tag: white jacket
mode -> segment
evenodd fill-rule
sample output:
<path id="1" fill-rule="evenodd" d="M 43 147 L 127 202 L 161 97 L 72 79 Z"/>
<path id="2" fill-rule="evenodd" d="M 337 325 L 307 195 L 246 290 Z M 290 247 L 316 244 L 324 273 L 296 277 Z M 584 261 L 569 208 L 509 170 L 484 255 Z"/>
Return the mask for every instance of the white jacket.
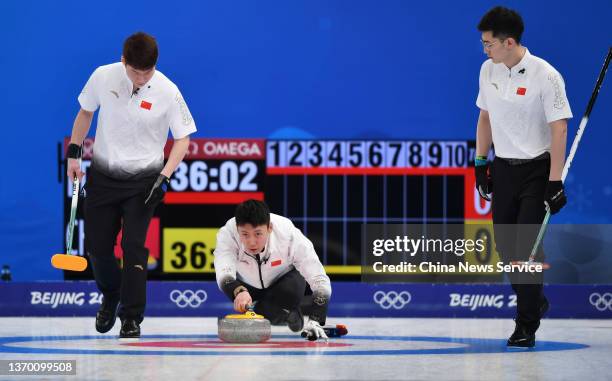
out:
<path id="1" fill-rule="evenodd" d="M 254 256 L 248 255 L 240 241 L 235 218 L 231 218 L 217 233 L 217 241 L 214 253 L 214 262 L 217 283 L 222 291 L 222 281 L 229 278 L 238 280 L 258 289 L 267 288 L 282 276 L 295 268 L 305 279 L 315 294 L 323 295 L 329 297 L 331 293 L 331 283 L 314 249 L 312 242 L 297 229 L 290 220 L 280 215 L 270 214 L 272 229 L 264 251 L 260 254 L 261 266 L 259 266 Z"/>

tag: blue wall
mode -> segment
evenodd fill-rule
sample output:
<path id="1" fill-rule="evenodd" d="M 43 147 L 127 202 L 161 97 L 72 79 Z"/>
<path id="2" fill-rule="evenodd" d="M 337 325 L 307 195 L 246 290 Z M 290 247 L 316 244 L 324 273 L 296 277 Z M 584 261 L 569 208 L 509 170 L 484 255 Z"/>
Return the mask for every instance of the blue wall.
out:
<path id="1" fill-rule="evenodd" d="M 69 134 L 78 105 L 76 97 L 94 67 L 119 60 L 123 38 L 137 30 L 144 30 L 156 36 L 161 47 L 158 67 L 181 88 L 203 137 L 239 137 L 408 138 L 473 139 L 478 111 L 475 105 L 479 67 L 484 58 L 475 26 L 482 14 L 496 3 L 484 1 L 431 1 L 419 2 L 390 0 L 322 1 L 213 1 L 171 2 L 150 0 L 145 2 L 27 1 L 6 0 L 0 3 L 0 26 L 3 48 L 0 58 L 0 68 L 3 75 L 1 96 L 4 165 L 0 183 L 0 264 L 11 264 L 15 280 L 60 279 L 61 273 L 48 266 L 49 255 L 62 249 L 62 190 L 57 181 L 56 142 Z M 612 37 L 610 25 L 612 10 L 609 0 L 577 1 L 510 1 L 504 4 L 521 11 L 527 27 L 523 42 L 533 53 L 549 61 L 563 74 L 575 119 L 570 122 L 571 138 L 585 108 Z M 608 154 L 612 122 L 612 78 L 607 78 L 567 182 L 570 204 L 556 220 L 567 222 L 611 223 L 612 219 L 612 182 L 609 171 L 612 160 Z"/>

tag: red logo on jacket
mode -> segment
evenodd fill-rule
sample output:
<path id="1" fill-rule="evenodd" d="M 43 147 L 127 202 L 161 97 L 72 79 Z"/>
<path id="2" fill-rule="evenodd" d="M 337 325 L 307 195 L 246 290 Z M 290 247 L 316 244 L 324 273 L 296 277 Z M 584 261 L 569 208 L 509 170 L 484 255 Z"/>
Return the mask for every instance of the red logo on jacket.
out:
<path id="1" fill-rule="evenodd" d="M 271 262 L 271 266 L 273 267 L 281 265 L 282 261 L 281 259 L 277 259 L 279 260 L 275 260 Z"/>
<path id="2" fill-rule="evenodd" d="M 144 109 L 150 110 L 152 106 L 152 103 L 150 103 L 146 101 L 142 100 L 144 101 L 141 101 L 140 107 Z"/>
<path id="3" fill-rule="evenodd" d="M 516 93 L 518 95 L 525 95 L 527 90 L 526 88 L 522 87 L 518 87 Z"/>

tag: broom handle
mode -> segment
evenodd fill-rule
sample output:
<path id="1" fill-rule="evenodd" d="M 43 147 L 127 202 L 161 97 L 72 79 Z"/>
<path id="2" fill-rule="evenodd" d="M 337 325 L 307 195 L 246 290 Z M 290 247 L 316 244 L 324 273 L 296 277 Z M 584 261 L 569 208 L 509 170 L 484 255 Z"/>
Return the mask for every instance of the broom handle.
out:
<path id="1" fill-rule="evenodd" d="M 71 204 L 70 217 L 68 226 L 67 243 L 67 249 L 66 254 L 71 255 L 73 240 L 73 236 L 75 220 L 78 202 L 79 186 L 79 180 L 77 176 L 73 180 L 73 187 Z"/>
<path id="2" fill-rule="evenodd" d="M 595 103 L 609 65 L 612 55 L 612 47 L 610 47 L 602 68 L 600 72 L 595 86 L 583 117 L 580 123 L 578 130 L 574 139 L 567 159 L 563 169 L 561 180 L 564 181 L 566 177 L 585 129 L 589 119 L 590 114 Z M 550 218 L 550 212 L 548 209 L 547 211 L 537 236 L 536 240 L 529 257 L 530 262 L 534 261 L 539 246 L 542 240 Z"/>

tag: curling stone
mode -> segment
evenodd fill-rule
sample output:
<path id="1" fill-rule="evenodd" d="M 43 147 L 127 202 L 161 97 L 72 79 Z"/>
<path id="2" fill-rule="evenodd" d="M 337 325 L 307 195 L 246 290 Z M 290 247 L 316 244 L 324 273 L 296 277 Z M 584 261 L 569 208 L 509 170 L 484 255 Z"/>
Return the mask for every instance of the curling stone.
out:
<path id="1" fill-rule="evenodd" d="M 271 328 L 270 321 L 252 311 L 248 311 L 243 314 L 231 314 L 222 319 L 218 320 L 218 336 L 222 341 L 230 343 L 261 343 L 270 339 L 271 335 Z"/>

